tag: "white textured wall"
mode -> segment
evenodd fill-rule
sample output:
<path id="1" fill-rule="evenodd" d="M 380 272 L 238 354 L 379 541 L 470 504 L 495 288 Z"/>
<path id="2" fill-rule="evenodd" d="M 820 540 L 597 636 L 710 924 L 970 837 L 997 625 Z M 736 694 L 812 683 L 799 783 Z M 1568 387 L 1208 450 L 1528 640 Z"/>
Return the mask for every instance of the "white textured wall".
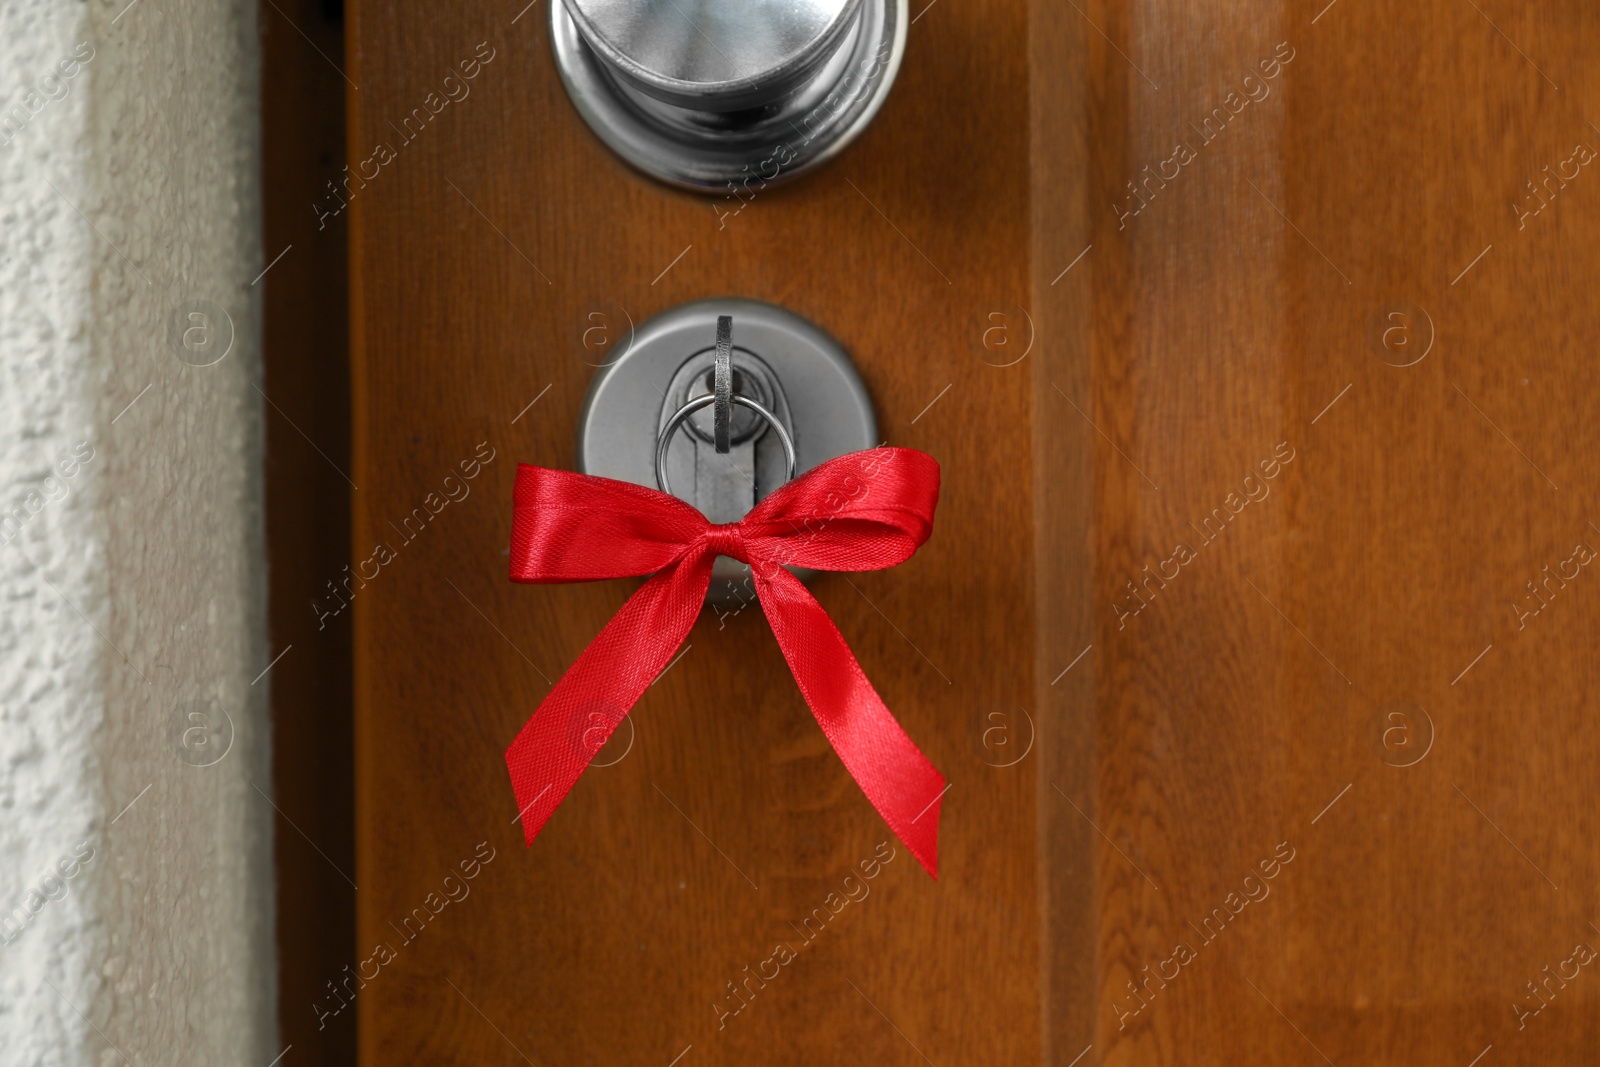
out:
<path id="1" fill-rule="evenodd" d="M 7 1064 L 267 1064 L 276 1054 L 273 993 L 267 678 L 250 685 L 271 658 L 264 632 L 258 289 L 250 284 L 260 269 L 255 7 L 230 0 L 0 1 L 0 1060 Z M 176 309 L 200 299 L 224 310 L 236 335 L 226 357 L 206 368 L 181 361 L 169 322 Z M 229 718 L 236 736 L 219 761 L 222 719 Z M 205 720 L 185 719 L 185 707 L 207 709 Z"/>

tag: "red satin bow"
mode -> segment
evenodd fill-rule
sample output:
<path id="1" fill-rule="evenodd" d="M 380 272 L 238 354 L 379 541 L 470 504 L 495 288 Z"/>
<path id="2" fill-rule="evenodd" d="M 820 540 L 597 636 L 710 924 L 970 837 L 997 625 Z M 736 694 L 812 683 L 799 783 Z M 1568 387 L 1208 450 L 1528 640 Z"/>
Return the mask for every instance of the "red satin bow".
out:
<path id="1" fill-rule="evenodd" d="M 759 600 L 802 694 L 842 761 L 888 825 L 927 871 L 936 878 L 938 823 L 945 779 L 914 744 L 879 698 L 829 616 L 784 564 L 827 570 L 859 571 L 890 567 L 907 559 L 930 535 L 939 486 L 939 465 L 925 453 L 904 448 L 880 448 L 831 459 L 774 491 L 735 524 L 713 525 L 696 508 L 674 497 L 629 483 L 520 464 L 515 485 L 510 577 L 518 582 L 557 583 L 651 574 L 559 681 L 508 748 L 506 758 L 529 845 L 610 735 L 685 640 L 704 602 L 715 558 L 722 554 L 750 564 Z"/>

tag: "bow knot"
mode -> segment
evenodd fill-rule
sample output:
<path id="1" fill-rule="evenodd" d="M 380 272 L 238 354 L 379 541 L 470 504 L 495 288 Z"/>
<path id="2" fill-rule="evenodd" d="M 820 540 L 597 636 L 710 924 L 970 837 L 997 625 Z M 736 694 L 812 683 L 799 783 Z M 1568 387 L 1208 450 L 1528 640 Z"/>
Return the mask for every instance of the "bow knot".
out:
<path id="1" fill-rule="evenodd" d="M 831 620 L 801 582 L 779 563 L 824 570 L 858 571 L 890 567 L 908 558 L 930 535 L 939 486 L 939 467 L 931 457 L 911 449 L 878 448 L 829 460 L 766 496 L 737 524 L 711 524 L 698 510 L 677 498 L 630 483 L 525 465 L 518 466 L 514 497 L 510 578 L 519 582 L 546 584 L 651 574 L 560 679 L 505 753 L 526 837 L 530 844 L 612 732 L 677 652 L 701 611 L 716 555 L 762 564 L 751 568 L 756 594 L 803 697 L 846 768 L 895 834 L 931 875 L 936 874 L 938 820 L 945 781 L 886 708 Z"/>
<path id="2" fill-rule="evenodd" d="M 720 555 L 732 558 L 742 563 L 750 563 L 747 552 L 741 523 L 711 524 L 700 537 L 713 556 Z"/>

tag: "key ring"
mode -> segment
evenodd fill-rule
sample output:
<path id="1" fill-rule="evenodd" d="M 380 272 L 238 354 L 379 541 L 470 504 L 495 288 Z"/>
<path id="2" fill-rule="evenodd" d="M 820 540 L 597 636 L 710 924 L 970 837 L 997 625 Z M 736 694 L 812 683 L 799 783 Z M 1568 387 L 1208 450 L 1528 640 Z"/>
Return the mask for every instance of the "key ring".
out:
<path id="1" fill-rule="evenodd" d="M 671 494 L 666 469 L 666 459 L 672 436 L 688 416 L 701 409 L 717 402 L 718 396 L 713 393 L 692 399 L 671 416 L 659 436 L 656 457 L 656 474 L 658 485 L 663 492 Z M 797 457 L 792 437 L 773 412 L 754 400 L 735 394 L 730 397 L 732 403 L 746 407 L 765 419 L 778 435 L 786 457 L 787 469 L 786 481 L 795 478 L 797 467 Z"/>

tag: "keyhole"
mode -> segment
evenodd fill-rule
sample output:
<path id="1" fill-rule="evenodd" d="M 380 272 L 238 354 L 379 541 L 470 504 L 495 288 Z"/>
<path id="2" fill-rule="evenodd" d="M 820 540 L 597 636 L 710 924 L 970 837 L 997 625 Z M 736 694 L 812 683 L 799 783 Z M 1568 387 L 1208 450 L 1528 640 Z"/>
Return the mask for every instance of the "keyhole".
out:
<path id="1" fill-rule="evenodd" d="M 734 395 L 750 395 L 744 390 L 745 381 L 743 373 L 737 367 L 731 367 L 731 390 Z M 706 371 L 703 383 L 705 391 L 710 393 L 715 391 L 715 368 Z"/>
<path id="2" fill-rule="evenodd" d="M 731 414 L 729 428 L 730 440 L 736 444 L 747 440 L 765 428 L 765 422 L 750 409 L 734 404 Z M 762 391 L 746 388 L 752 384 L 738 367 L 730 367 L 731 394 L 735 396 L 744 396 L 759 403 L 764 403 Z M 707 407 L 691 416 L 689 421 L 700 436 L 709 441 L 711 437 L 714 416 L 711 408 Z M 703 375 L 700 395 L 714 393 L 715 369 L 710 367 Z"/>

